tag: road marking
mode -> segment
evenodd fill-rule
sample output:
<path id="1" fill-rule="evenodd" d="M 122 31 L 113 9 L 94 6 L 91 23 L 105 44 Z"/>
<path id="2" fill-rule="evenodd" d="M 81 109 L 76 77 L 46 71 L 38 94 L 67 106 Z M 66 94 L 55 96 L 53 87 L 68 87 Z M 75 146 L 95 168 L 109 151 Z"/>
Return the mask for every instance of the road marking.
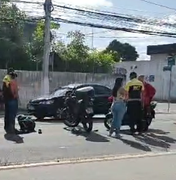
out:
<path id="1" fill-rule="evenodd" d="M 24 164 L 18 165 L 0 166 L 0 171 L 3 170 L 19 169 L 24 168 L 32 168 L 36 167 L 51 166 L 61 165 L 72 164 L 89 163 L 94 162 L 111 161 L 117 160 L 132 159 L 139 158 L 154 157 L 170 155 L 176 155 L 176 151 L 172 151 L 168 152 L 153 152 L 141 154 L 136 154 L 112 155 L 110 157 L 110 155 L 88 158 L 80 158 L 64 159 L 48 162 L 38 163 Z"/>

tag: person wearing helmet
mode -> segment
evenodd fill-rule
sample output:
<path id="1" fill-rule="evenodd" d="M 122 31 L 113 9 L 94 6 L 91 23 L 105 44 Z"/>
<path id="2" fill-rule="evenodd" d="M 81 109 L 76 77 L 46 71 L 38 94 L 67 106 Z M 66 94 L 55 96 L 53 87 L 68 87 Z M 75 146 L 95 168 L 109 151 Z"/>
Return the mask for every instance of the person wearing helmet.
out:
<path id="1" fill-rule="evenodd" d="M 129 115 L 130 121 L 130 130 L 133 135 L 136 131 L 140 134 L 141 132 L 142 134 L 142 93 L 144 90 L 144 86 L 142 82 L 137 79 L 137 73 L 135 72 L 131 72 L 129 77 L 130 79 L 130 81 L 125 85 L 125 89 L 127 93 L 127 114 Z M 135 124 L 137 124 L 137 129 L 135 129 Z"/>
<path id="2" fill-rule="evenodd" d="M 18 107 L 18 91 L 17 84 L 15 79 L 17 76 L 17 75 L 12 67 L 7 70 L 7 74 L 3 79 L 3 88 L 2 86 L 3 93 L 3 97 L 5 105 L 5 110 L 4 125 L 4 129 L 6 132 L 7 133 L 15 133 L 15 118 L 17 113 Z"/>

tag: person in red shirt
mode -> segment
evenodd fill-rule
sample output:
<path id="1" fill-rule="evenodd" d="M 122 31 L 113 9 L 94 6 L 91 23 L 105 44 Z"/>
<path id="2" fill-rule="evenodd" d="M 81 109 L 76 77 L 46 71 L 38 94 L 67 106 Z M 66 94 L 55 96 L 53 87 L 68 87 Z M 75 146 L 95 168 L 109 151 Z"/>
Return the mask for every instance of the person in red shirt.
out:
<path id="1" fill-rule="evenodd" d="M 150 84 L 146 82 L 144 78 L 146 77 L 143 75 L 139 76 L 138 78 L 142 83 L 143 81 L 144 86 L 143 99 L 144 107 L 148 107 L 153 99 L 155 95 L 156 91 L 156 89 Z"/>

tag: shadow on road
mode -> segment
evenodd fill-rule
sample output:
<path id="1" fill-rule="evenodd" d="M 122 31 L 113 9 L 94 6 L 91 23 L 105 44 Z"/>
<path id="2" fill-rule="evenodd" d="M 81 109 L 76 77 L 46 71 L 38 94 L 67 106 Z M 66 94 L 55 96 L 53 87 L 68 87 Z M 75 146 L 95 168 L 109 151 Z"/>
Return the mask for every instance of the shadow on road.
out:
<path id="1" fill-rule="evenodd" d="M 148 152 L 149 152 L 153 151 L 146 145 L 141 144 L 141 143 L 129 140 L 121 138 L 120 140 L 125 144 L 131 146 L 133 148 Z"/>
<path id="2" fill-rule="evenodd" d="M 176 139 L 174 139 L 170 137 L 159 134 L 149 133 L 147 133 L 141 136 L 137 136 L 135 137 L 136 139 L 137 140 L 142 142 L 151 146 L 158 147 L 166 149 L 169 149 L 171 145 L 172 144 L 176 143 Z"/>
<path id="3" fill-rule="evenodd" d="M 171 145 L 172 144 L 176 143 L 176 139 L 174 139 L 170 137 L 166 136 L 170 132 L 166 132 L 162 130 L 158 129 L 150 129 L 148 132 L 142 135 L 135 135 L 134 137 L 136 141 L 133 141 L 125 139 L 121 139 L 122 142 L 134 148 L 139 149 L 145 151 L 151 151 L 150 146 L 163 148 L 165 149 L 169 149 Z M 124 134 L 129 135 L 130 133 L 130 131 L 128 130 L 122 130 L 121 133 Z"/>
<path id="4" fill-rule="evenodd" d="M 77 136 L 81 136 L 85 137 L 86 141 L 95 142 L 109 142 L 109 140 L 105 137 L 97 133 L 98 130 L 95 130 L 90 133 L 86 133 L 82 127 L 78 126 L 77 128 L 67 128 L 69 127 L 63 128 L 68 131 L 69 131 L 73 134 Z"/>
<path id="5" fill-rule="evenodd" d="M 158 129 L 149 129 L 147 133 L 151 133 L 165 135 L 170 133 L 168 132 L 166 132 L 162 130 Z M 122 130 L 120 131 L 122 135 L 123 134 L 130 135 L 130 130 L 128 129 L 124 129 L 126 130 Z"/>
<path id="6" fill-rule="evenodd" d="M 9 134 L 5 134 L 4 137 L 6 140 L 14 142 L 18 144 L 20 144 L 24 143 L 23 137 L 22 137 L 18 135 Z"/>

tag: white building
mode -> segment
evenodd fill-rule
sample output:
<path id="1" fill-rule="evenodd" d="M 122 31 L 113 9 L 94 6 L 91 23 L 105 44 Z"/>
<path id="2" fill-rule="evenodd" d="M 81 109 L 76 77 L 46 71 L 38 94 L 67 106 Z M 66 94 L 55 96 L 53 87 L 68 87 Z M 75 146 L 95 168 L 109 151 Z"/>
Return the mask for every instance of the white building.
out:
<path id="1" fill-rule="evenodd" d="M 147 81 L 149 82 L 156 88 L 157 92 L 155 98 L 159 100 L 168 100 L 169 96 L 169 88 L 170 90 L 170 95 L 171 101 L 176 101 L 176 66 L 173 66 L 172 71 L 171 84 L 170 81 L 170 71 L 163 71 L 163 67 L 167 65 L 167 58 L 172 55 L 172 56 L 176 54 L 176 43 L 174 44 L 159 45 L 153 46 L 148 46 L 147 49 L 147 55 L 150 55 L 150 61 L 144 61 L 126 62 L 118 63 L 116 66 L 116 71 L 119 71 L 121 68 L 126 69 L 127 73 L 127 79 L 128 81 L 129 73 L 133 71 L 134 71 L 138 73 L 138 75 L 145 75 Z"/>

